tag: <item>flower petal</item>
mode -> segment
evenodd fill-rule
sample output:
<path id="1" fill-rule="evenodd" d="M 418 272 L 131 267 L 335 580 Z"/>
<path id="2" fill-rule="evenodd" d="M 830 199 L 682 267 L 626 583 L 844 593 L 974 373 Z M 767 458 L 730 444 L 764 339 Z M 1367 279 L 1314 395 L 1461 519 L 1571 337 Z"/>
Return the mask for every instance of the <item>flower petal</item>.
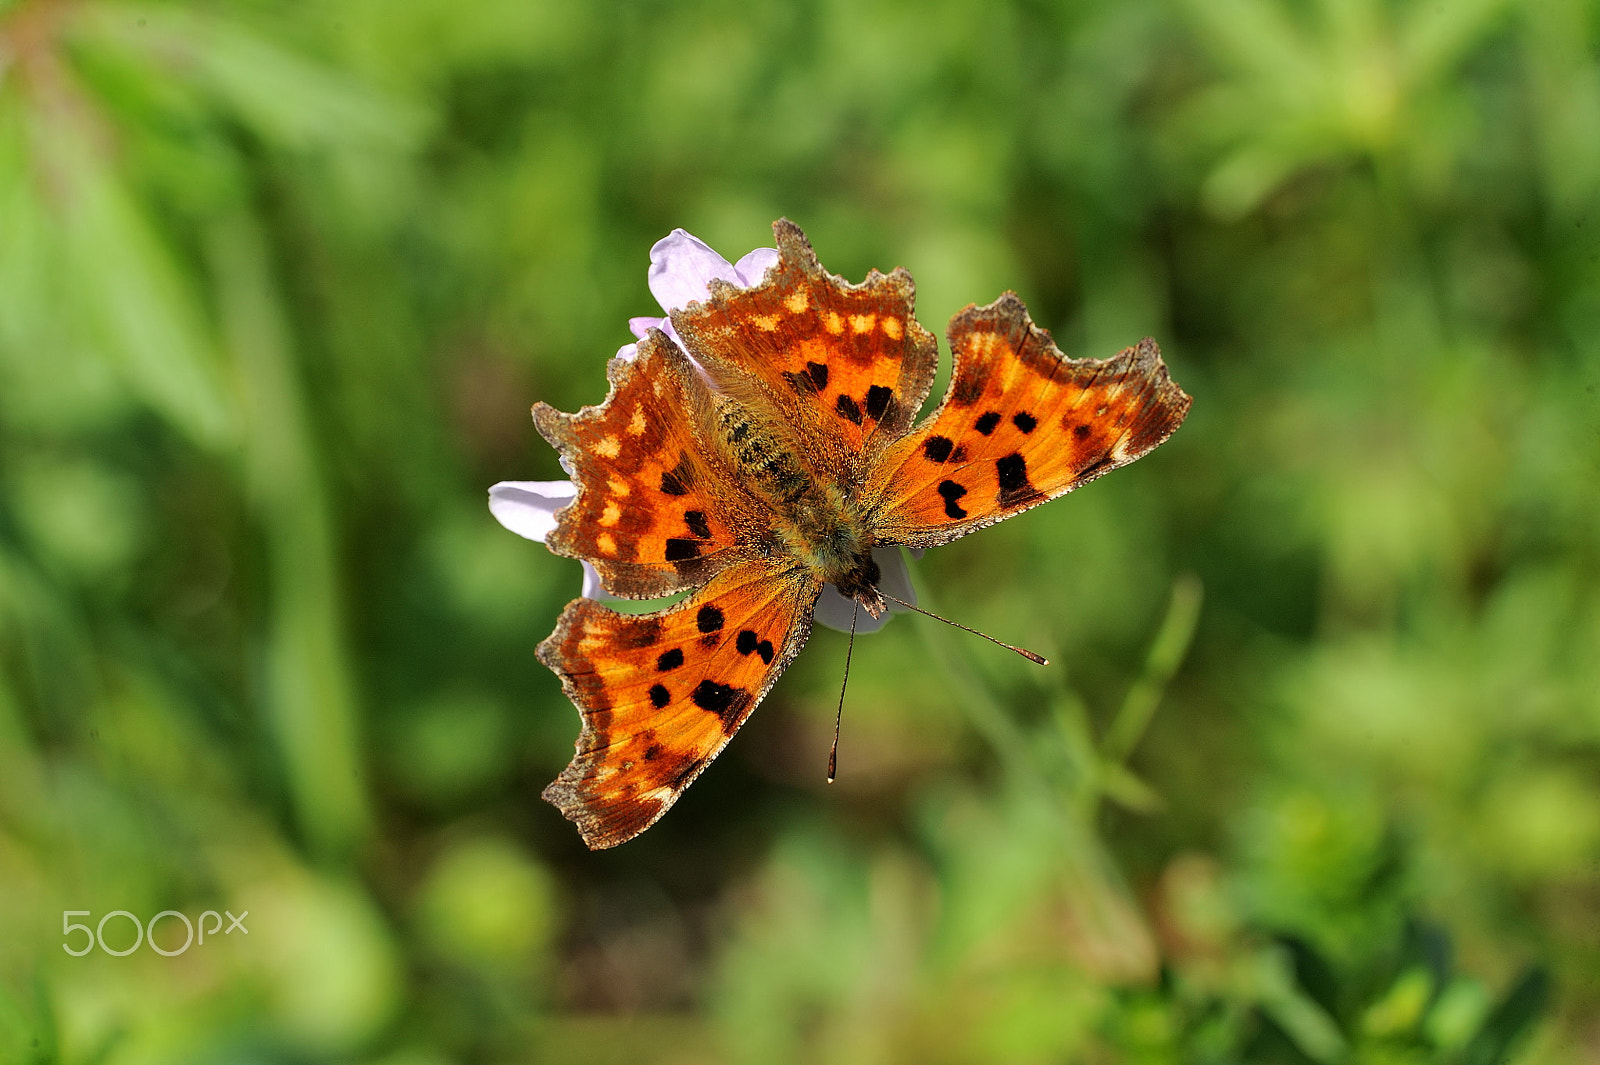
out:
<path id="1" fill-rule="evenodd" d="M 586 598 L 604 602 L 615 602 L 619 601 L 616 597 L 605 591 L 597 572 L 589 562 L 582 561 L 583 577 L 581 595 Z"/>
<path id="2" fill-rule="evenodd" d="M 856 615 L 855 630 L 858 634 L 874 632 L 889 620 L 887 614 L 882 618 L 874 619 L 864 610 L 859 610 L 853 600 L 846 599 L 833 584 L 826 584 L 817 601 L 814 612 L 815 620 L 820 624 L 839 631 L 851 632 L 852 614 Z"/>
<path id="3" fill-rule="evenodd" d="M 761 283 L 767 271 L 779 261 L 779 252 L 774 248 L 757 248 L 746 254 L 734 265 L 734 269 L 739 276 L 743 287 L 753 287 Z"/>
<path id="4" fill-rule="evenodd" d="M 629 329 L 637 339 L 643 340 L 647 335 L 650 328 L 665 328 L 670 323 L 670 319 L 663 317 L 640 316 L 629 319 Z"/>
<path id="5" fill-rule="evenodd" d="M 706 300 L 709 296 L 709 283 L 714 277 L 741 286 L 742 281 L 732 264 L 699 239 L 679 228 L 657 242 L 651 249 L 651 264 L 648 274 L 648 286 L 660 305 L 669 312 L 687 306 L 690 302 Z"/>
<path id="6" fill-rule="evenodd" d="M 542 482 L 502 481 L 489 488 L 489 508 L 493 516 L 507 529 L 530 540 L 543 542 L 556 525 L 555 514 L 576 496 L 576 486 L 570 481 L 548 481 Z"/>
<path id="7" fill-rule="evenodd" d="M 642 341 L 652 328 L 660 329 L 680 350 L 684 347 L 672 323 L 670 318 L 636 317 L 629 320 L 629 329 Z M 616 356 L 631 360 L 637 356 L 638 342 L 621 346 Z M 689 360 L 694 361 L 691 355 Z"/>
<path id="8" fill-rule="evenodd" d="M 918 599 L 903 552 L 900 548 L 879 548 L 874 550 L 873 557 L 880 567 L 880 589 L 913 606 L 917 605 Z M 891 610 L 901 613 L 908 612 L 907 608 L 891 602 Z"/>
<path id="9" fill-rule="evenodd" d="M 833 584 L 826 584 L 814 610 L 817 623 L 844 632 L 851 631 L 852 613 L 856 614 L 855 631 L 859 634 L 876 632 L 889 621 L 890 613 L 876 620 L 863 610 L 857 611 L 855 602 L 843 596 Z M 881 571 L 880 586 L 885 592 L 914 605 L 918 600 L 901 550 L 897 548 L 874 549 L 873 556 Z M 890 612 L 905 613 L 905 608 L 891 602 Z"/>

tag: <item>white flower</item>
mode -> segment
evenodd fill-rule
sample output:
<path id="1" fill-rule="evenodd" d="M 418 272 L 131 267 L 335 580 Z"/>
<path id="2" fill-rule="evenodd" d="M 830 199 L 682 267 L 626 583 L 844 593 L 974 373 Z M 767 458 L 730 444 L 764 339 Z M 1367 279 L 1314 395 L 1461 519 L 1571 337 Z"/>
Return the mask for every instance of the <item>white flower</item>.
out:
<path id="1" fill-rule="evenodd" d="M 711 279 L 720 279 L 740 287 L 753 287 L 761 282 L 767 270 L 778 261 L 778 252 L 771 248 L 758 248 L 745 255 L 735 265 L 729 262 L 699 239 L 679 228 L 654 244 L 650 251 L 651 264 L 647 277 L 651 293 L 667 313 L 709 298 Z M 629 329 L 641 341 L 651 328 L 660 328 L 679 348 L 683 347 L 669 317 L 634 317 L 629 320 Z M 637 354 L 637 343 L 620 347 L 616 356 L 631 359 Z"/>
<path id="2" fill-rule="evenodd" d="M 769 268 L 779 260 L 776 249 L 759 247 L 732 264 L 696 237 L 678 228 L 651 248 L 648 282 L 652 294 L 668 315 L 692 302 L 709 300 L 711 279 L 718 278 L 740 287 L 752 287 L 760 283 Z M 572 481 L 527 482 L 503 481 L 489 488 L 491 514 L 506 528 L 526 538 L 540 542 L 556 527 L 556 513 L 577 495 Z M 829 583 L 816 604 L 816 621 L 833 628 L 849 632 L 854 614 L 857 633 L 873 632 L 887 622 L 889 615 L 874 619 Z M 881 570 L 880 585 L 887 594 L 915 605 L 916 597 L 902 552 L 897 548 L 878 548 L 872 553 Z M 629 320 L 630 332 L 642 340 L 651 328 L 661 329 L 676 345 L 682 346 L 669 317 L 636 317 Z M 583 596 L 596 599 L 615 599 L 605 592 L 593 567 L 584 561 Z M 637 342 L 620 347 L 616 356 L 630 360 L 637 355 Z M 902 610 L 895 603 L 890 610 Z"/>
<path id="3" fill-rule="evenodd" d="M 530 540 L 543 543 L 556 526 L 556 513 L 576 497 L 576 486 L 572 481 L 502 481 L 489 488 L 489 508 L 493 516 L 507 529 Z M 603 590 L 597 571 L 585 560 L 582 593 L 584 597 L 596 599 L 614 599 Z"/>

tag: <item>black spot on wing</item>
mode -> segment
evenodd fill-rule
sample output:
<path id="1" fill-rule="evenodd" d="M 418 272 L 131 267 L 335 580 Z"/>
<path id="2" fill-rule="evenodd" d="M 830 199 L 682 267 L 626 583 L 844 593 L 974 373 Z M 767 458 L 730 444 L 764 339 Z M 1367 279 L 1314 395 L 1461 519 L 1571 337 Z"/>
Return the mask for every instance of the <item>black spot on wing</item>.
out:
<path id="1" fill-rule="evenodd" d="M 643 753 L 643 760 L 648 761 L 653 761 L 657 759 L 662 752 L 663 748 L 660 744 L 650 744 Z"/>
<path id="2" fill-rule="evenodd" d="M 1037 421 L 1032 415 L 1027 412 L 1018 412 L 1013 416 L 1012 421 L 1015 426 L 1024 434 L 1030 434 L 1037 425 Z"/>
<path id="3" fill-rule="evenodd" d="M 835 408 L 837 413 L 858 426 L 862 424 L 863 414 L 860 407 L 852 397 L 841 393 L 837 398 Z"/>
<path id="4" fill-rule="evenodd" d="M 990 411 L 981 416 L 974 424 L 975 430 L 986 436 L 992 434 L 1002 418 L 998 412 Z"/>
<path id="5" fill-rule="evenodd" d="M 731 731 L 738 723 L 751 698 L 749 691 L 707 679 L 701 681 L 691 693 L 690 698 L 695 705 L 719 717 L 726 731 Z"/>
<path id="6" fill-rule="evenodd" d="M 999 489 L 997 501 L 1001 507 L 1013 507 L 1043 498 L 1042 494 L 1029 482 L 1024 456 L 1014 452 L 996 461 Z"/>
<path id="7" fill-rule="evenodd" d="M 925 457 L 932 462 L 941 463 L 949 459 L 954 443 L 948 438 L 941 436 L 932 436 L 925 440 L 923 446 Z"/>
<path id="8" fill-rule="evenodd" d="M 660 655 L 657 660 L 657 671 L 664 672 L 675 669 L 683 665 L 685 658 L 683 651 L 679 648 L 674 648 Z"/>
<path id="9" fill-rule="evenodd" d="M 815 382 L 807 373 L 790 371 L 783 371 L 781 376 L 797 394 L 804 396 L 815 395 L 819 391 Z"/>
<path id="10" fill-rule="evenodd" d="M 967 517 L 967 512 L 956 502 L 963 496 L 967 494 L 967 489 L 958 483 L 951 480 L 945 480 L 939 484 L 937 491 L 945 502 L 945 514 L 953 520 Z"/>
<path id="11" fill-rule="evenodd" d="M 893 393 L 891 389 L 881 385 L 872 385 L 866 395 L 865 407 L 867 415 L 877 421 L 881 421 L 893 397 Z"/>
<path id="12" fill-rule="evenodd" d="M 826 389 L 829 378 L 829 368 L 824 364 L 807 361 L 806 366 L 806 373 L 815 385 L 815 391 L 820 391 Z"/>
<path id="13" fill-rule="evenodd" d="M 770 640 L 762 640 L 754 630 L 743 630 L 738 635 L 736 642 L 736 649 L 742 655 L 748 655 L 752 653 L 759 653 L 764 663 L 769 665 L 772 661 L 775 653 L 773 645 Z"/>
<path id="14" fill-rule="evenodd" d="M 996 463 L 1000 488 L 1002 492 L 1015 491 L 1028 484 L 1025 459 L 1018 453 L 1013 453 L 999 459 Z"/>
<path id="15" fill-rule="evenodd" d="M 652 705 L 658 709 L 666 707 L 671 701 L 670 691 L 663 685 L 658 683 L 649 688 L 649 695 Z"/>
<path id="16" fill-rule="evenodd" d="M 1086 424 L 1078 424 L 1072 430 L 1075 437 L 1081 439 L 1087 437 L 1091 431 L 1091 427 Z"/>
<path id="17" fill-rule="evenodd" d="M 662 491 L 671 495 L 685 495 L 692 487 L 695 480 L 691 460 L 687 454 L 683 453 L 675 467 L 671 470 L 663 473 L 660 486 Z"/>
<path id="18" fill-rule="evenodd" d="M 702 512 L 695 510 L 685 512 L 685 521 L 688 528 L 693 535 L 702 540 L 707 540 L 711 538 L 711 532 L 706 515 Z"/>
<path id="19" fill-rule="evenodd" d="M 700 608 L 696 617 L 696 623 L 698 630 L 702 633 L 710 633 L 720 630 L 724 624 L 724 614 L 720 609 L 712 605 L 707 605 Z"/>
<path id="20" fill-rule="evenodd" d="M 699 556 L 699 543 L 695 540 L 680 538 L 668 538 L 665 545 L 665 557 L 668 562 L 675 562 L 689 560 Z"/>

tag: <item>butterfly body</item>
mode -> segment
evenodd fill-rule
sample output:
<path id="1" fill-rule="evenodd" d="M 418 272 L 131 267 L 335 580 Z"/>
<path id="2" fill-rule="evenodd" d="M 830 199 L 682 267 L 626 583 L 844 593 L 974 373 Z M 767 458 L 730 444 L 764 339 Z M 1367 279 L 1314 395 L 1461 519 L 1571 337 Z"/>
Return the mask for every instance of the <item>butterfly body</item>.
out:
<path id="1" fill-rule="evenodd" d="M 803 441 L 795 440 L 776 411 L 727 399 L 718 399 L 717 430 L 731 460 L 732 481 L 745 487 L 768 516 L 770 531 L 761 544 L 767 551 L 793 559 L 819 582 L 836 585 L 846 597 L 856 598 L 873 617 L 881 616 L 885 603 L 875 587 L 881 575 L 870 554 L 876 545 L 869 515 L 860 497 L 834 475 L 811 467 L 803 454 Z"/>
<path id="2" fill-rule="evenodd" d="M 614 595 L 645 599 L 689 590 L 687 599 L 654 613 L 626 616 L 585 598 L 569 604 L 538 657 L 558 674 L 584 719 L 575 758 L 543 794 L 571 819 L 592 848 L 622 843 L 655 822 L 726 743 L 806 641 L 817 596 L 828 583 L 876 617 L 885 609 L 874 547 L 934 547 L 1071 490 L 1149 451 L 1178 428 L 1191 401 L 1170 379 L 1152 340 L 1105 360 L 1067 360 L 1009 292 L 988 307 L 970 307 L 951 321 L 950 342 L 957 363 L 942 405 L 914 426 L 933 379 L 937 345 L 913 317 L 912 282 L 902 269 L 852 285 L 824 271 L 798 228 L 784 220 L 774 225 L 780 257 L 759 285 L 745 290 L 714 280 L 708 299 L 672 313 L 683 349 L 655 330 L 641 343 L 636 360 L 613 360 L 606 402 L 569 416 L 537 404 L 535 423 L 568 462 L 579 490 L 547 541 L 552 550 L 588 560 Z"/>

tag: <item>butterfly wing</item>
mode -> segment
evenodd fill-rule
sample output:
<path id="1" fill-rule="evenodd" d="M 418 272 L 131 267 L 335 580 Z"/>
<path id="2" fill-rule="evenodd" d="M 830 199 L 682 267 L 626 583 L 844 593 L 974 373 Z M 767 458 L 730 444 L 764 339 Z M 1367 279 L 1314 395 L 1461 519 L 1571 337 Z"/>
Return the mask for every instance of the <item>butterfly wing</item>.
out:
<path id="1" fill-rule="evenodd" d="M 855 471 L 868 469 L 877 451 L 909 429 L 928 393 L 936 366 L 937 342 L 914 318 L 914 285 L 903 268 L 886 276 L 873 270 L 861 285 L 852 285 L 824 270 L 801 230 L 786 219 L 773 224 L 780 259 L 755 288 L 744 289 L 713 281 L 711 299 L 672 313 L 672 322 L 689 350 L 725 391 L 738 394 L 757 390 L 774 409 L 780 423 L 789 427 L 815 470 L 848 481 Z"/>
<path id="2" fill-rule="evenodd" d="M 1147 339 L 1107 360 L 1069 360 L 1057 349 L 1048 333 L 1033 325 L 1020 299 L 1009 292 L 988 307 L 969 307 L 952 320 L 949 339 L 956 363 L 949 388 L 939 409 L 908 435 L 889 446 L 866 486 L 881 541 L 919 548 L 937 546 L 1063 494 L 1145 454 L 1165 440 L 1183 421 L 1192 399 L 1171 381 L 1154 340 Z"/>
<path id="3" fill-rule="evenodd" d="M 763 524 L 748 499 L 698 436 L 709 401 L 704 383 L 679 349 L 656 330 L 639 344 L 635 360 L 614 359 L 608 368 L 611 391 L 602 405 L 566 415 L 540 402 L 532 410 L 538 430 L 559 450 L 579 490 L 574 500 L 557 515 L 557 526 L 545 541 L 552 552 L 591 561 L 609 592 L 628 599 L 666 596 L 699 585 L 749 552 L 739 546 L 758 541 Z"/>
<path id="4" fill-rule="evenodd" d="M 553 634 L 538 647 L 538 658 L 560 676 L 566 693 L 579 708 L 583 723 L 573 760 L 542 795 L 575 824 L 590 849 L 608 848 L 629 840 L 653 824 L 718 753 L 806 642 L 820 585 L 799 569 L 782 570 L 768 560 L 752 559 L 730 566 L 692 596 L 667 609 L 644 615 L 622 615 L 590 599 L 575 599 L 564 611 Z"/>

